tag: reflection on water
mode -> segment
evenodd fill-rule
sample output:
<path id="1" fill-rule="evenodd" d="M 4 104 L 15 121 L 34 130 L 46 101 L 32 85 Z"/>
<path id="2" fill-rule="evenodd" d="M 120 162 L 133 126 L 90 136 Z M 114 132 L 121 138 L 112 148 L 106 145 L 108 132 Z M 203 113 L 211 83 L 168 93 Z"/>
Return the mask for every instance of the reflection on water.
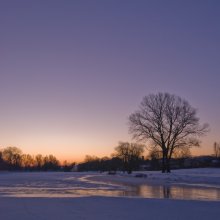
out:
<path id="1" fill-rule="evenodd" d="M 66 197 L 99 196 L 133 197 L 150 198 L 182 199 L 187 200 L 205 200 L 220 201 L 220 188 L 217 188 L 192 185 L 147 185 L 147 184 L 135 186 L 124 184 L 117 184 L 109 182 L 99 182 L 90 180 L 90 175 L 58 173 L 13 173 L 11 174 L 0 175 L 0 196 L 15 197 Z"/>
<path id="2" fill-rule="evenodd" d="M 91 196 L 105 196 L 128 197 L 155 198 L 159 198 L 189 200 L 205 200 L 220 201 L 220 189 L 208 188 L 198 188 L 194 186 L 192 187 L 184 186 L 180 186 L 150 185 L 142 185 L 138 186 L 132 186 L 124 188 L 119 187 L 117 188 L 100 187 L 92 188 L 80 188 L 76 187 L 64 188 L 59 188 L 23 187 L 0 187 L 0 196 L 21 197 L 68 197 Z"/>
<path id="3" fill-rule="evenodd" d="M 136 188 L 136 194 L 141 197 L 148 198 L 167 198 L 171 199 L 198 200 L 209 200 L 220 201 L 220 189 L 216 188 L 205 188 L 192 186 L 188 186 L 180 185 L 182 186 L 168 185 L 141 185 L 137 187 Z"/>
<path id="4" fill-rule="evenodd" d="M 46 188 L 36 188 L 18 187 L 8 188 L 4 187 L 3 189 L 1 186 L 0 191 L 0 196 L 11 197 L 36 197 L 57 198 L 75 197 L 92 196 L 120 196 L 125 196 L 124 192 L 121 190 L 99 189 L 93 188 L 84 189 L 86 188 L 75 188 L 63 189 L 54 188 L 56 189 Z"/>

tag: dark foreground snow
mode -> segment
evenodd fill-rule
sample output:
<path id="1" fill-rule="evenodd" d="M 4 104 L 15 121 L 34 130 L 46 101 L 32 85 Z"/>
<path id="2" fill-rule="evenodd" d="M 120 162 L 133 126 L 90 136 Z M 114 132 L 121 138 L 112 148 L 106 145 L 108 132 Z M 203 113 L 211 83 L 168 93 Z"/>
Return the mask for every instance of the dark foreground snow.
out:
<path id="1" fill-rule="evenodd" d="M 191 201 L 171 200 L 147 199 L 98 197 L 63 198 L 6 198 L 0 198 L 0 219 L 5 220 L 14 220 L 18 219 L 27 220 L 66 220 L 70 219 L 83 220 L 146 220 L 170 219 L 168 220 L 199 220 L 218 219 L 220 215 L 220 202 L 214 202 Z"/>

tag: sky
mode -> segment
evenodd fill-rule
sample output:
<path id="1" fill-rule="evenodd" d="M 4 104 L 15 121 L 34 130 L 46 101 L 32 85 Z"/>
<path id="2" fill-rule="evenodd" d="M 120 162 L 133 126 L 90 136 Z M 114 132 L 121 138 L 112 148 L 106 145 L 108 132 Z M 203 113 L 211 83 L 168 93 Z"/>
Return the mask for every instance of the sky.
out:
<path id="1" fill-rule="evenodd" d="M 133 141 L 128 131 L 128 118 L 130 114 L 137 110 L 143 97 L 151 93 L 166 92 L 177 95 L 189 101 L 192 106 L 198 109 L 198 115 L 202 123 L 208 122 L 211 130 L 202 140 L 201 148 L 193 150 L 193 154 L 212 154 L 214 141 L 220 142 L 220 12 L 220 1 L 216 0 L 120 0 L 67 0 L 63 1 L 51 0 L 0 0 L 0 147 L 15 146 L 21 148 L 24 153 L 37 154 L 53 154 L 61 160 L 80 161 L 87 155 L 110 156 L 119 141 Z"/>

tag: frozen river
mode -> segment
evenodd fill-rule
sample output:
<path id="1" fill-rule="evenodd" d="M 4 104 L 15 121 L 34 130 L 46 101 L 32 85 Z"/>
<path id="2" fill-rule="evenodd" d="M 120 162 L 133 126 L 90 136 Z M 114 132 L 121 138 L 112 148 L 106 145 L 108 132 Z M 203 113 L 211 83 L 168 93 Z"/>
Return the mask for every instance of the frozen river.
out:
<path id="1" fill-rule="evenodd" d="M 198 184 L 182 184 L 178 183 L 172 184 L 160 184 L 144 183 L 130 184 L 129 182 L 125 183 L 119 181 L 116 183 L 110 180 L 115 178 L 114 176 L 110 177 L 105 181 L 106 174 L 88 173 L 74 173 L 52 172 L 5 172 L 0 174 L 0 197 L 43 197 L 48 198 L 55 197 L 57 198 L 93 196 L 120 197 L 129 197 L 152 198 L 164 198 L 186 200 L 191 200 L 220 201 L 220 186 L 216 185 L 215 186 Z M 103 177 L 101 182 L 99 177 Z"/>

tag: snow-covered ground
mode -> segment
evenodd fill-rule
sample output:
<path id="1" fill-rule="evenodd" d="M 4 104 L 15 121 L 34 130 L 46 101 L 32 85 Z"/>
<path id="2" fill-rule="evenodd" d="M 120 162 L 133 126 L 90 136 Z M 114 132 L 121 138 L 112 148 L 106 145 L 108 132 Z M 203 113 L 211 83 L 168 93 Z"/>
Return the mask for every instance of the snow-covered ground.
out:
<path id="1" fill-rule="evenodd" d="M 174 170 L 173 169 L 171 173 L 162 173 L 159 171 L 146 171 L 134 172 L 130 175 L 118 172 L 115 176 L 105 175 L 101 175 L 92 177 L 91 179 L 99 181 L 110 182 L 126 183 L 135 185 L 143 183 L 154 184 L 176 184 L 193 185 L 220 188 L 220 168 L 200 168 L 198 169 L 190 169 Z M 142 178 L 134 177 L 138 174 L 143 174 L 147 176 Z"/>
<path id="2" fill-rule="evenodd" d="M 219 219 L 220 213 L 220 203 L 218 202 L 185 201 L 177 200 L 140 199 L 136 199 L 104 197 L 81 197 L 79 198 L 4 198 L 0 198 L 0 219 L 5 220 L 73 220 L 147 220 L 145 219 L 154 220 L 210 220 Z"/>
<path id="3" fill-rule="evenodd" d="M 197 219 L 203 220 L 208 219 L 218 219 L 220 215 L 220 169 L 193 169 L 189 170 L 178 170 L 174 171 L 170 174 L 162 174 L 159 172 L 144 172 L 148 177 L 140 178 L 135 177 L 136 173 L 129 175 L 119 173 L 116 175 L 111 175 L 95 173 L 65 173 L 47 172 L 38 173 L 0 172 L 0 219 L 9 220 L 19 219 L 26 220 L 57 219 L 113 220 L 131 220 L 135 219 L 139 220 L 146 219 L 192 220 Z M 170 199 L 158 199 L 160 198 L 172 198 Z M 187 193 L 189 197 L 184 197 Z"/>

